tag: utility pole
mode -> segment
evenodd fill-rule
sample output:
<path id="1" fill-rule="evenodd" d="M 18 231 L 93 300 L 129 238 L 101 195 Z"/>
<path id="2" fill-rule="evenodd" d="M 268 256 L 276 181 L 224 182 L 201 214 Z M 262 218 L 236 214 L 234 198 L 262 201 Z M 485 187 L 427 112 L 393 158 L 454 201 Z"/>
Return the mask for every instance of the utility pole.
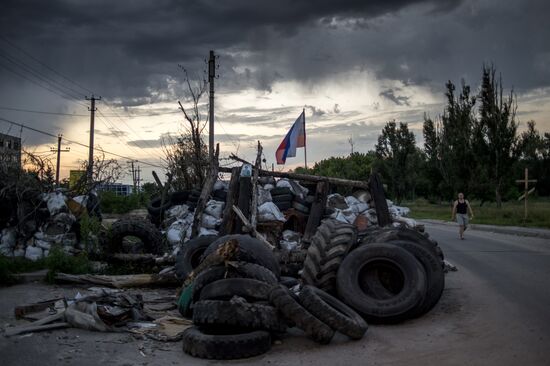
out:
<path id="1" fill-rule="evenodd" d="M 133 191 L 136 192 L 137 185 L 136 178 L 136 171 L 134 165 L 135 162 L 138 162 L 135 160 L 127 161 L 127 163 L 129 163 L 131 167 L 132 178 L 133 186 Z"/>
<path id="2" fill-rule="evenodd" d="M 51 147 L 50 146 L 50 151 L 55 152 L 57 152 L 56 171 L 56 185 L 58 188 L 59 184 L 60 166 L 60 162 L 61 152 L 68 152 L 70 151 L 70 147 L 61 150 L 61 146 L 62 134 L 58 134 L 58 141 L 57 148 Z"/>
<path id="3" fill-rule="evenodd" d="M 215 77 L 216 69 L 215 55 L 213 50 L 210 50 L 208 65 L 209 89 L 209 160 L 211 163 L 213 158 L 214 152 L 214 81 Z"/>
<path id="4" fill-rule="evenodd" d="M 95 104 L 95 100 L 101 100 L 101 96 L 97 98 L 92 94 L 91 98 L 85 97 L 86 100 L 90 100 L 91 104 L 89 108 L 91 113 L 90 118 L 90 124 L 89 155 L 87 171 L 87 178 L 89 183 L 92 183 L 93 179 L 93 165 L 94 153 L 93 155 L 94 147 L 94 134 L 95 112 L 96 111 Z"/>
<path id="5" fill-rule="evenodd" d="M 138 164 L 137 171 L 137 188 L 138 192 L 140 191 L 141 173 L 141 169 L 139 165 Z"/>

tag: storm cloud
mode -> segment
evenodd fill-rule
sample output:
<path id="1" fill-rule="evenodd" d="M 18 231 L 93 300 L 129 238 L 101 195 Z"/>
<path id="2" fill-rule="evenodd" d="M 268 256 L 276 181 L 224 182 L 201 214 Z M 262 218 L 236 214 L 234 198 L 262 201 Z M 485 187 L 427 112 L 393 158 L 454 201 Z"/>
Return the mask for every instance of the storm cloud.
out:
<path id="1" fill-rule="evenodd" d="M 506 89 L 513 87 L 527 102 L 520 115 L 530 116 L 545 113 L 550 87 L 550 28 L 547 24 L 550 2 L 543 0 L 509 1 L 487 0 L 443 0 L 254 1 L 98 0 L 92 2 L 61 0 L 4 1 L 0 17 L 0 95 L 6 106 L 83 115 L 88 105 L 83 96 L 99 95 L 126 116 L 146 115 L 129 131 L 109 109 L 105 109 L 106 121 L 99 119 L 99 136 L 127 139 L 130 146 L 150 150 L 158 145 L 159 127 L 173 128 L 178 111 L 175 102 L 186 97 L 184 75 L 178 65 L 183 65 L 195 81 L 205 78 L 205 59 L 212 48 L 219 56 L 217 90 L 220 101 L 217 117 L 228 131 L 217 129 L 222 141 L 261 137 L 269 139 L 274 128 L 287 128 L 305 107 L 313 135 L 333 131 L 370 141 L 379 121 L 396 117 L 414 123 L 420 120 L 424 112 L 440 112 L 444 83 L 448 80 L 458 83 L 463 79 L 477 88 L 483 63 L 494 63 L 503 76 Z M 314 94 L 324 101 L 294 99 L 261 107 L 252 102 L 235 105 L 222 102 L 229 96 L 251 90 L 258 92 L 258 98 L 273 99 L 290 90 L 290 84 L 302 88 L 294 93 Z M 48 131 L 65 130 L 76 124 L 71 118 L 31 115 L 21 118 L 19 114 L 0 111 L 5 118 L 18 118 L 32 126 L 47 126 Z M 61 73 L 55 76 L 61 85 L 54 85 L 38 78 L 53 72 L 29 59 L 25 52 Z M 252 126 L 265 129 L 244 134 L 240 131 L 230 131 L 231 126 Z M 370 95 L 354 88 L 369 83 Z M 56 93 L 73 100 L 72 104 L 61 103 Z M 349 94 L 335 97 L 333 91 L 338 88 Z M 350 96 L 361 101 L 350 107 Z M 45 142 L 45 138 L 31 137 L 37 143 Z M 165 113 L 170 115 L 170 120 L 159 120 Z M 36 79 L 34 84 L 20 76 Z M 36 73 L 29 77 L 28 66 Z M 531 101 L 538 96 L 543 102 Z M 87 117 L 79 117 L 84 125 Z"/>

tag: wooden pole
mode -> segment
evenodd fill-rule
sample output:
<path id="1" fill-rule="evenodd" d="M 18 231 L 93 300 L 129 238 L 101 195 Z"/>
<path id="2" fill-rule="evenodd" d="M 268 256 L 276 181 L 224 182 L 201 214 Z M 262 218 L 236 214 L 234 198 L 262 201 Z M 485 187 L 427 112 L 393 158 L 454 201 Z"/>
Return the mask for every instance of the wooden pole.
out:
<path id="1" fill-rule="evenodd" d="M 352 187 L 358 188 L 369 189 L 369 185 L 368 181 L 359 181 L 337 178 L 322 176 L 318 176 L 306 174 L 283 172 L 260 170 L 259 172 L 259 176 L 269 176 L 281 178 L 286 178 L 301 181 L 305 181 L 318 183 L 319 182 L 327 182 L 333 185 Z M 225 173 L 231 173 L 231 168 L 225 167 L 220 167 L 219 171 Z"/>
<path id="2" fill-rule="evenodd" d="M 305 107 L 303 110 L 303 119 L 304 137 L 304 151 L 305 167 L 306 171 L 308 169 L 307 160 L 307 146 L 306 133 L 305 114 Z"/>

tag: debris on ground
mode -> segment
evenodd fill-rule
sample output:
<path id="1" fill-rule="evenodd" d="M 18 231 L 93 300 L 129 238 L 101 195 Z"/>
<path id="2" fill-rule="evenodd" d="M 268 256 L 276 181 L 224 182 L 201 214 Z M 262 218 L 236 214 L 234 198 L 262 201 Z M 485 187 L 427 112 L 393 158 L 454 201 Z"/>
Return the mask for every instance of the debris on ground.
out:
<path id="1" fill-rule="evenodd" d="M 362 339 L 368 328 L 367 323 L 396 323 L 421 316 L 431 310 L 440 299 L 445 285 L 445 272 L 457 269 L 446 261 L 439 246 L 416 221 L 407 217 L 410 211 L 386 199 L 380 178 L 374 173 L 367 182 L 301 174 L 264 171 L 260 169 L 262 148 L 259 143 L 256 164 L 243 163 L 242 167 L 226 168 L 213 161 L 206 182 L 200 190 L 170 191 L 170 179 L 161 189 L 162 194 L 149 202 L 147 218 L 125 217 L 112 223 L 109 235 L 102 237 L 100 242 L 104 257 L 112 263 L 149 264 L 155 268 L 154 273 L 112 276 L 92 274 L 79 275 L 58 273 L 53 277 L 56 282 L 100 286 L 103 292 L 81 296 L 57 304 L 55 317 L 42 319 L 21 328 L 6 329 L 6 334 L 64 327 L 75 327 L 104 331 L 122 329 L 162 341 L 182 340 L 184 352 L 196 357 L 211 359 L 232 359 L 256 356 L 269 350 L 273 342 L 295 326 L 318 344 L 329 344 L 337 331 L 351 339 Z M 42 197 L 42 204 L 48 212 L 47 219 L 38 223 L 28 243 L 21 248 L 14 227 L 3 228 L 0 251 L 36 258 L 44 256 L 53 243 L 62 245 L 70 254 L 80 249 L 73 227 L 84 204 L 82 198 L 70 198 L 56 190 Z M 127 289 L 167 287 L 177 288 L 171 301 L 143 306 L 142 298 L 125 295 Z M 52 306 L 48 303 L 19 309 L 20 314 Z M 335 187 L 345 187 L 350 194 L 331 193 Z M 229 181 L 220 180 L 217 173 L 232 173 Z M 181 318 L 168 313 L 177 310 Z"/>

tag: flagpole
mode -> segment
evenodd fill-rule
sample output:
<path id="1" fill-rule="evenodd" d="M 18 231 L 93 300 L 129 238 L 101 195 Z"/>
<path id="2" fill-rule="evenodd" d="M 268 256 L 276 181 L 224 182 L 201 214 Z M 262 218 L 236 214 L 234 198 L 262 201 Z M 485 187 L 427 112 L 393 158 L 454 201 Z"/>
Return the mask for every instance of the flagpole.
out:
<path id="1" fill-rule="evenodd" d="M 305 108 L 303 108 L 304 127 L 304 151 L 305 167 L 306 171 L 308 169 L 307 162 L 307 142 L 306 133 L 305 116 Z"/>

